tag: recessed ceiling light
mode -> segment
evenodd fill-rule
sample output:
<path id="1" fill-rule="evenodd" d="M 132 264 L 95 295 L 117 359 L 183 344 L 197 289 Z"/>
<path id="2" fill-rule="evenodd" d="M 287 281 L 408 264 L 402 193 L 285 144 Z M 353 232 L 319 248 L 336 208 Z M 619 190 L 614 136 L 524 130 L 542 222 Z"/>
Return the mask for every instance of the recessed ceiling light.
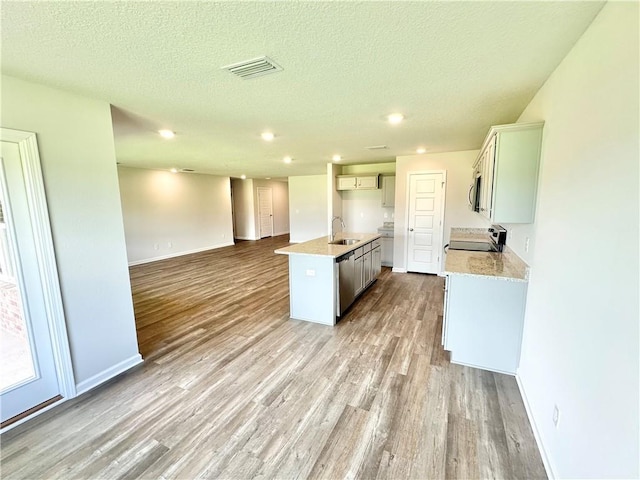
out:
<path id="1" fill-rule="evenodd" d="M 342 160 L 342 157 L 340 155 L 336 154 L 337 155 L 333 155 L 332 160 L 338 162 Z"/>
<path id="2" fill-rule="evenodd" d="M 261 134 L 262 139 L 266 141 L 271 141 L 274 139 L 275 135 L 271 132 L 266 131 Z"/>
<path id="3" fill-rule="evenodd" d="M 163 138 L 170 139 L 174 137 L 176 133 L 170 130 L 162 129 L 164 130 L 159 130 L 158 132 Z"/>
<path id="4" fill-rule="evenodd" d="M 288 156 L 286 156 L 286 158 L 285 156 L 283 160 L 284 162 L 285 163 L 290 164 L 292 161 L 293 160 L 292 157 Z"/>
<path id="5" fill-rule="evenodd" d="M 239 177 L 244 180 L 247 178 L 246 175 L 243 174 Z"/>
<path id="6" fill-rule="evenodd" d="M 272 178 L 270 177 L 265 177 L 266 180 L 270 180 Z"/>
<path id="7" fill-rule="evenodd" d="M 387 116 L 387 120 L 392 124 L 398 124 L 402 122 L 404 118 L 404 115 L 400 113 L 394 113 Z"/>
<path id="8" fill-rule="evenodd" d="M 419 147 L 416 151 L 417 154 L 422 154 L 426 153 L 426 149 L 423 147 Z"/>
<path id="9" fill-rule="evenodd" d="M 176 173 L 179 171 L 175 168 L 172 168 L 170 169 L 171 173 Z"/>

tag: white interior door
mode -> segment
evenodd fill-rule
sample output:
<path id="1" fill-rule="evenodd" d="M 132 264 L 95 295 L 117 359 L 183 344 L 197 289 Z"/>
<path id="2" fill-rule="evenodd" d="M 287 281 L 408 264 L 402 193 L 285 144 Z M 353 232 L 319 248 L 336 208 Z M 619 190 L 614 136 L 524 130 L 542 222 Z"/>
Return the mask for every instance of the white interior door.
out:
<path id="1" fill-rule="evenodd" d="M 258 207 L 260 231 L 260 238 L 270 237 L 273 236 L 273 197 L 271 188 L 262 187 L 258 187 L 257 191 L 258 193 Z"/>
<path id="2" fill-rule="evenodd" d="M 444 193 L 444 173 L 409 174 L 409 204 L 407 244 L 407 271 L 423 273 L 440 273 L 440 259 L 442 248 L 442 213 Z"/>
<path id="3" fill-rule="evenodd" d="M 5 427 L 21 416 L 58 399 L 75 395 L 72 370 L 55 262 L 37 149 L 34 134 L 1 129 L 3 139 L 0 143 L 0 205 L 0 317 L 1 323 L 0 376 L 1 428 Z M 5 137 L 16 137 L 17 141 L 5 141 Z"/>

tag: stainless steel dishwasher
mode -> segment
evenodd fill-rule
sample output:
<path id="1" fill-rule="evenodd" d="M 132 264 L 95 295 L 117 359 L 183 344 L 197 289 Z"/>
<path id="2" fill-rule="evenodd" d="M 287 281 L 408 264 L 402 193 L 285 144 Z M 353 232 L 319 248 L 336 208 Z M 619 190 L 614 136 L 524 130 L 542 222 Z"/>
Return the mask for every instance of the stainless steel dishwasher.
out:
<path id="1" fill-rule="evenodd" d="M 351 251 L 337 258 L 336 261 L 338 268 L 338 296 L 336 304 L 337 306 L 337 310 L 336 314 L 339 318 L 353 302 L 355 297 L 355 252 Z"/>

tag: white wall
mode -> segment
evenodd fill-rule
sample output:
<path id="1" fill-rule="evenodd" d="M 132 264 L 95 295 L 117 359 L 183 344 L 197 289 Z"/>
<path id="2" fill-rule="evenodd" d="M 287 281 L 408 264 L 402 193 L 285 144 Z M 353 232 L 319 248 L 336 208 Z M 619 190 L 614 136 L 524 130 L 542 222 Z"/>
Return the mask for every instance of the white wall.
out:
<path id="1" fill-rule="evenodd" d="M 2 127 L 36 132 L 39 147 L 59 277 L 76 383 L 80 391 L 85 390 L 140 361 L 137 342 L 129 279 L 109 104 L 10 77 L 2 76 Z"/>
<path id="2" fill-rule="evenodd" d="M 385 222 L 394 221 L 394 207 L 382 207 L 382 188 L 374 190 L 362 190 L 340 191 L 343 218 L 348 232 L 361 233 L 377 233 L 377 229 Z M 395 162 L 386 163 L 355 165 L 344 166 L 341 174 L 380 173 L 395 174 L 396 166 Z"/>
<path id="3" fill-rule="evenodd" d="M 172 173 L 168 171 L 132 168 L 120 166 L 118 171 L 128 258 L 130 264 L 137 264 L 182 255 L 233 244 L 230 190 L 230 178 L 190 173 Z"/>
<path id="4" fill-rule="evenodd" d="M 332 219 L 337 216 L 343 218 L 342 203 L 342 198 L 339 191 L 337 189 L 337 175 L 341 174 L 342 170 L 342 167 L 329 162 L 327 165 L 327 193 L 328 205 L 327 224 L 328 232 L 330 232 L 332 227 L 331 226 Z M 337 219 L 336 224 L 337 226 Z"/>
<path id="5" fill-rule="evenodd" d="M 328 213 L 328 202 L 327 175 L 314 175 L 312 176 L 303 176 L 289 177 L 289 200 L 290 222 L 290 240 L 293 244 L 328 235 L 327 221 Z"/>
<path id="6" fill-rule="evenodd" d="M 406 270 L 406 250 L 407 180 L 408 174 L 413 171 L 446 170 L 445 218 L 444 225 L 444 244 L 448 243 L 452 227 L 484 228 L 489 226 L 488 222 L 468 208 L 468 194 L 472 173 L 472 166 L 478 154 L 478 150 L 468 151 L 402 156 L 396 158 L 396 183 L 394 241 L 394 269 Z"/>
<path id="7" fill-rule="evenodd" d="M 238 179 L 232 179 L 231 183 L 233 191 L 233 203 L 234 207 L 233 211 L 235 226 L 235 238 L 243 240 L 257 240 L 257 230 L 253 180 L 251 179 L 244 180 Z"/>
<path id="8" fill-rule="evenodd" d="M 519 122 L 545 120 L 536 222 L 528 226 L 511 226 L 514 236 L 510 244 L 531 266 L 523 346 L 519 377 L 552 470 L 557 478 L 639 478 L 639 407 L 639 232 L 639 52 L 638 3 L 608 3 L 521 115 Z M 561 410 L 559 427 L 555 429 L 552 420 L 554 404 Z M 532 237 L 530 252 L 524 252 L 525 237 Z"/>
<path id="9" fill-rule="evenodd" d="M 289 204 L 288 183 L 285 181 L 265 180 L 253 179 L 254 191 L 255 231 L 259 233 L 259 214 L 257 188 L 259 187 L 272 188 L 273 210 L 273 235 L 283 235 L 289 233 Z"/>

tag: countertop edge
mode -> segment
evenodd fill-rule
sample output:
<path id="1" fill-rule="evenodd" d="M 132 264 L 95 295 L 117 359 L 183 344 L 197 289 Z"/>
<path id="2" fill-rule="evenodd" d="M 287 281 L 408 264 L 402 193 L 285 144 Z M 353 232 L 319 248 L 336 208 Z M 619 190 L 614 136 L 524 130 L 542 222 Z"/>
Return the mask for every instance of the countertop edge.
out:
<path id="1" fill-rule="evenodd" d="M 360 240 L 358 243 L 351 245 L 334 245 L 329 242 L 329 237 L 326 236 L 280 248 L 274 251 L 275 254 L 286 255 L 301 255 L 332 258 L 337 258 L 358 248 L 364 245 L 382 237 L 379 233 L 366 233 L 368 234 L 346 232 L 346 233 L 336 235 L 336 240 L 340 240 L 346 238 L 356 238 Z M 311 251 L 304 251 L 305 247 L 311 249 L 315 246 L 317 249 L 325 246 L 328 248 L 340 249 L 337 253 L 324 252 L 322 253 Z M 295 251 L 300 249 L 304 250 L 302 251 Z"/>

